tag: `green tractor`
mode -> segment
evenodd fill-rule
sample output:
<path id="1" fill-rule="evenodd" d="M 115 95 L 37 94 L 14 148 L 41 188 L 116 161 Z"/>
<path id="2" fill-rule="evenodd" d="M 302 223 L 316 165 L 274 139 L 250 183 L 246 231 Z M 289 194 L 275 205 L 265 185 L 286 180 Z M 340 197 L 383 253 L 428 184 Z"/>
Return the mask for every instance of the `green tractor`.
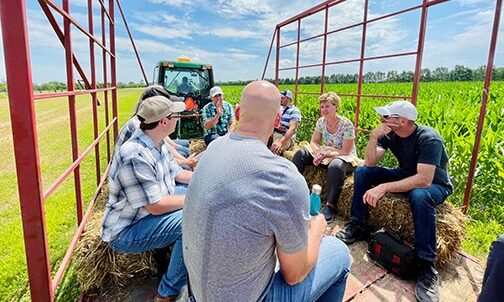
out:
<path id="1" fill-rule="evenodd" d="M 214 86 L 213 70 L 211 64 L 204 64 L 191 62 L 189 58 L 182 57 L 175 61 L 162 61 L 157 64 L 154 71 L 154 83 L 161 85 L 171 94 L 184 98 L 186 105 L 186 110 L 182 113 L 177 125 L 177 130 L 172 134 L 172 138 L 187 139 L 203 138 L 203 126 L 201 118 L 201 108 L 211 101 L 209 94 L 209 90 Z"/>

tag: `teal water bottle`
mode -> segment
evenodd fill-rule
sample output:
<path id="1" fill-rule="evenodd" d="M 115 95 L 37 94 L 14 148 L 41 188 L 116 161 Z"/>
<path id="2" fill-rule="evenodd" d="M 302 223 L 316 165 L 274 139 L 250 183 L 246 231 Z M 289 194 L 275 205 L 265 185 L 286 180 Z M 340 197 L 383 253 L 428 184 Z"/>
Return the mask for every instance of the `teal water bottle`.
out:
<path id="1" fill-rule="evenodd" d="M 321 192 L 321 186 L 317 184 L 313 184 L 310 196 L 310 216 L 314 216 L 318 215 L 321 207 L 321 200 L 320 196 Z"/>

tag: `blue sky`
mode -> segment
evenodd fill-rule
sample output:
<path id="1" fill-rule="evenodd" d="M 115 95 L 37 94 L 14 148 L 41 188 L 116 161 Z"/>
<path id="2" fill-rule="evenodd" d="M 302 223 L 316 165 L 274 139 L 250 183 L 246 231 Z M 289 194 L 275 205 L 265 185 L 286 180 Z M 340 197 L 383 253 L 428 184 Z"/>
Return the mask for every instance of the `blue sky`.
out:
<path id="1" fill-rule="evenodd" d="M 282 0 L 274 1 L 252 0 L 146 0 L 142 1 L 122 0 L 121 4 L 136 43 L 149 80 L 156 62 L 162 60 L 173 60 L 180 56 L 187 56 L 196 61 L 213 64 L 215 77 L 219 81 L 254 79 L 260 78 L 275 25 L 319 3 L 312 0 Z M 486 64 L 495 0 L 453 0 L 430 9 L 423 63 L 423 67 L 433 68 L 440 66 L 452 68 L 459 63 L 473 68 Z M 33 79 L 36 84 L 52 80 L 66 81 L 63 49 L 36 1 L 26 0 L 30 41 Z M 386 19 L 368 26 L 366 56 L 374 56 L 416 50 L 420 10 L 400 16 Z M 142 76 L 117 8 L 116 9 L 116 35 L 118 82 L 140 81 Z M 328 37 L 327 61 L 337 61 L 355 58 L 360 54 L 360 28 L 338 33 Z M 329 16 L 329 31 L 358 22 L 362 19 L 363 0 L 349 0 L 330 9 Z M 421 0 L 370 0 L 369 19 L 420 3 Z M 366 62 L 364 71 L 414 70 L 414 57 L 399 58 Z M 300 45 L 300 65 L 320 63 L 322 56 L 322 39 L 315 39 Z M 72 30 L 73 51 L 87 72 L 89 64 L 88 39 L 77 30 Z M 301 38 L 322 33 L 324 14 L 318 13 L 302 21 Z M 72 16 L 87 29 L 87 0 L 70 0 Z M 280 66 L 285 67 L 295 66 L 296 46 L 281 49 Z M 502 19 L 494 65 L 504 66 L 504 28 Z M 329 66 L 325 74 L 338 73 L 356 73 L 359 67 L 356 63 Z M 282 44 L 293 41 L 297 34 L 297 23 L 283 28 L 281 35 Z M 94 1 L 95 34 L 101 39 L 101 33 L 98 1 Z M 102 80 L 101 49 L 96 48 L 98 80 Z M 301 70 L 300 76 L 320 74 L 320 67 Z M 273 53 L 266 76 L 273 77 L 274 57 Z M 3 59 L 0 63 L 0 79 L 6 79 Z M 280 73 L 280 77 L 294 77 L 292 70 Z"/>

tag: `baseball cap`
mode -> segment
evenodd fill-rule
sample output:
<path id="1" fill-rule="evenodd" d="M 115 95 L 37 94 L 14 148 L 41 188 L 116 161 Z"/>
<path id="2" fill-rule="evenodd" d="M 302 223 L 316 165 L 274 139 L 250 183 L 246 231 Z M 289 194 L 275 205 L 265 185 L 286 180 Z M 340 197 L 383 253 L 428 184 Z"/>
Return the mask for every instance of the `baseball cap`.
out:
<path id="1" fill-rule="evenodd" d="M 137 115 L 143 119 L 142 123 L 148 124 L 156 122 L 168 116 L 173 113 L 181 112 L 185 110 L 185 106 L 184 102 L 174 102 L 165 97 L 161 96 L 153 96 L 144 100 L 140 105 L 138 109 Z"/>
<path id="2" fill-rule="evenodd" d="M 376 107 L 374 108 L 377 113 L 382 116 L 389 115 L 394 115 L 406 118 L 412 121 L 416 121 L 418 114 L 416 107 L 410 102 L 405 100 L 400 100 L 392 102 L 385 106 L 381 107 Z"/>
<path id="3" fill-rule="evenodd" d="M 283 96 L 287 97 L 292 100 L 292 92 L 290 90 L 286 89 L 284 90 L 283 90 L 279 93 Z"/>
<path id="4" fill-rule="evenodd" d="M 218 94 L 223 94 L 223 93 L 222 89 L 219 86 L 215 86 L 210 89 L 210 96 L 213 97 Z"/>
<path id="5" fill-rule="evenodd" d="M 173 95 L 171 95 L 160 85 L 151 85 L 147 87 L 146 87 L 139 99 L 139 100 L 135 106 L 133 113 L 133 116 L 137 114 L 138 112 L 139 107 L 143 102 L 145 100 L 150 97 L 158 95 L 161 96 L 165 97 L 174 102 L 184 101 L 184 98 Z"/>

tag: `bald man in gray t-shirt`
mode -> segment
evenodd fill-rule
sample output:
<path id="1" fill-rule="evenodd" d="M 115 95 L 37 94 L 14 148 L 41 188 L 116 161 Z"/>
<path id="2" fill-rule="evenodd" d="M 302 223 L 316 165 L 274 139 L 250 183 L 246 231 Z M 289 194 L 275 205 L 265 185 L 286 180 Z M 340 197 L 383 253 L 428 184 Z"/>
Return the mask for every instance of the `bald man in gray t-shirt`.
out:
<path id="1" fill-rule="evenodd" d="M 322 239 L 326 224 L 322 215 L 309 217 L 309 192 L 306 182 L 291 162 L 272 153 L 265 144 L 272 131 L 279 104 L 278 89 L 267 82 L 260 81 L 249 84 L 244 90 L 241 102 L 240 125 L 237 131 L 215 140 L 202 155 L 189 187 L 184 207 L 183 228 L 184 259 L 189 275 L 192 292 L 197 302 L 214 301 L 302 301 L 320 298 L 329 301 L 340 301 L 343 295 L 350 262 L 347 247 L 333 236 Z M 280 271 L 274 271 L 278 260 Z"/>

